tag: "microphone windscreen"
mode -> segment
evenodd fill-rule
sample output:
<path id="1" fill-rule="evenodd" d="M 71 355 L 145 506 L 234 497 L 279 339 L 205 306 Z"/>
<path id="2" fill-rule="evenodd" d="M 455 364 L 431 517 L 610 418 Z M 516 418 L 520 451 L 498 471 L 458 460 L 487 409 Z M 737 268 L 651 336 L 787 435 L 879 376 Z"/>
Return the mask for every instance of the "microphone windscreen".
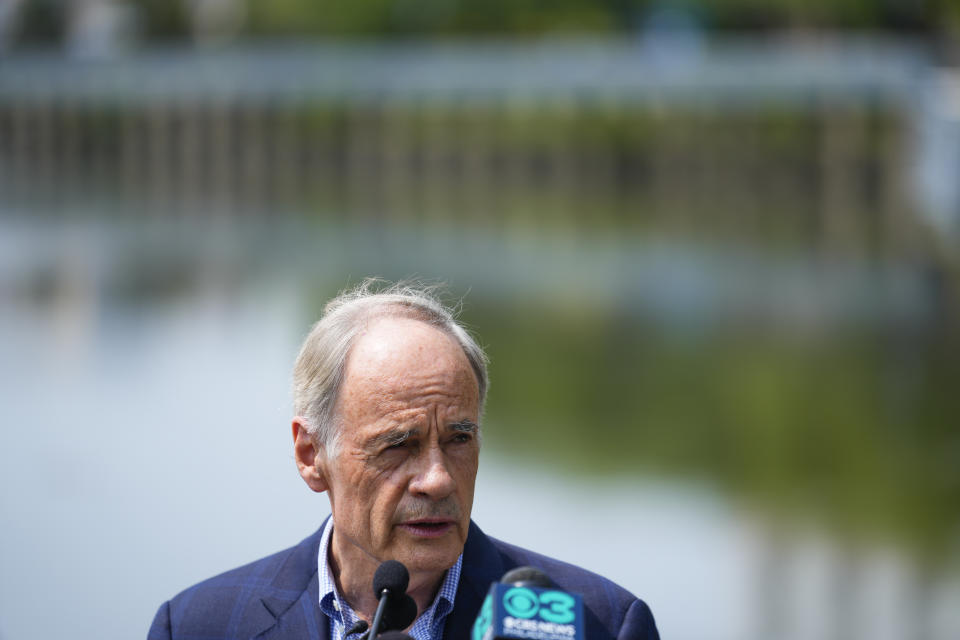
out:
<path id="1" fill-rule="evenodd" d="M 352 635 L 362 634 L 364 632 L 368 629 L 369 625 L 365 620 L 358 620 L 345 632 L 343 637 L 345 638 Z"/>
<path id="2" fill-rule="evenodd" d="M 416 604 L 412 597 L 407 594 L 403 594 L 402 598 L 396 599 L 391 598 L 384 612 L 382 626 L 383 629 L 401 630 L 410 626 L 417 617 L 418 609 Z"/>
<path id="3" fill-rule="evenodd" d="M 544 572 L 536 568 L 528 566 L 521 566 L 513 569 L 504 574 L 500 581 L 501 583 L 519 586 L 528 586 L 543 588 L 554 588 L 555 584 Z"/>
<path id="4" fill-rule="evenodd" d="M 394 560 L 388 560 L 381 564 L 376 571 L 373 580 L 373 588 L 375 597 L 379 598 L 384 589 L 388 590 L 393 594 L 398 594 L 405 593 L 409 582 L 409 574 L 407 569 L 401 562 Z"/>

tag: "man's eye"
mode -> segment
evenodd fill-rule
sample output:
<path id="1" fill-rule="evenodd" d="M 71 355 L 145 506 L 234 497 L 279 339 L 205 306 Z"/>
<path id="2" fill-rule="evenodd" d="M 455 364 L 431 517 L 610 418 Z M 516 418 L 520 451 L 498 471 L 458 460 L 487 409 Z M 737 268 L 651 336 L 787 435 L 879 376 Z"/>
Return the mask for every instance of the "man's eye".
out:
<path id="1" fill-rule="evenodd" d="M 454 436 L 453 440 L 454 442 L 463 443 L 470 442 L 472 439 L 472 435 L 465 433 L 461 433 Z"/>

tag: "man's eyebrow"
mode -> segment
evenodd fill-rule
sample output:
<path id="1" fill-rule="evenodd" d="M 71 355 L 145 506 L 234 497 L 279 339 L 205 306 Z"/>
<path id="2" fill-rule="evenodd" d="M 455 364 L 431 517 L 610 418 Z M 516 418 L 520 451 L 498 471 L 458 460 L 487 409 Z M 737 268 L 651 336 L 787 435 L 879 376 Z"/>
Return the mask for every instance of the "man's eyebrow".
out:
<path id="1" fill-rule="evenodd" d="M 383 432 L 374 436 L 367 441 L 367 447 L 374 449 L 383 446 L 391 446 L 403 443 L 413 436 L 421 434 L 419 428 L 406 429 L 402 428 L 395 428 Z M 476 434 L 479 430 L 478 425 L 470 420 L 462 420 L 448 425 L 448 429 L 458 432 Z"/>
<path id="2" fill-rule="evenodd" d="M 400 444 L 408 440 L 411 436 L 419 433 L 418 428 L 410 429 L 394 428 L 379 434 L 373 437 L 368 441 L 367 446 L 372 448 L 376 448 L 383 445 L 390 446 Z"/>
<path id="3" fill-rule="evenodd" d="M 449 425 L 449 429 L 460 432 L 472 433 L 474 434 L 478 432 L 478 425 L 470 420 L 462 420 Z"/>

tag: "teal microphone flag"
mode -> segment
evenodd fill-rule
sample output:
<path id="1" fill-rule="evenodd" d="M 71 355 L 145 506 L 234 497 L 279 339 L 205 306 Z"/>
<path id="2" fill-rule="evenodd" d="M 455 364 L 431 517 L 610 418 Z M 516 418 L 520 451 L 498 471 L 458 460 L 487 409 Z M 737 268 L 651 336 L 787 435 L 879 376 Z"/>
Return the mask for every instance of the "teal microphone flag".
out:
<path id="1" fill-rule="evenodd" d="M 584 640 L 583 604 L 581 596 L 550 588 L 494 583 L 489 589 L 473 628 L 470 640 Z"/>

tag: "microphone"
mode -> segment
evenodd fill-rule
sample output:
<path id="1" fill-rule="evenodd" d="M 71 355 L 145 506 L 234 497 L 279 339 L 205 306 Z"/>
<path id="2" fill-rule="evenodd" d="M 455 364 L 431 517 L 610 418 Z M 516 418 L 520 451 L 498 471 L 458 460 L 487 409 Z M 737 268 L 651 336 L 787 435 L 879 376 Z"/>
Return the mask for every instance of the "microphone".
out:
<path id="1" fill-rule="evenodd" d="M 381 627 L 385 630 L 405 629 L 415 620 L 418 612 L 416 603 L 407 593 L 401 598 L 395 601 L 391 599 L 383 613 Z M 368 640 L 369 634 L 365 633 L 369 628 L 369 624 L 364 620 L 357 620 L 344 634 L 343 638 L 347 638 L 353 635 L 362 634 L 359 640 Z M 382 634 L 378 638 L 387 637 Z"/>
<path id="2" fill-rule="evenodd" d="M 389 560 L 382 563 L 376 570 L 373 580 L 373 589 L 375 597 L 379 598 L 379 603 L 369 630 L 368 637 L 372 640 L 378 637 L 378 632 L 382 629 L 406 628 L 416 616 L 417 608 L 415 602 L 405 593 L 409 583 L 409 572 L 403 564 L 395 560 Z M 409 615 L 412 605 L 413 617 L 406 621 L 402 626 L 398 627 L 399 623 L 404 622 Z"/>
<path id="3" fill-rule="evenodd" d="M 403 594 L 401 598 L 389 602 L 384 612 L 381 627 L 383 631 L 392 630 L 401 630 L 405 629 L 413 623 L 417 616 L 418 610 L 416 603 L 411 596 L 407 594 Z"/>
<path id="4" fill-rule="evenodd" d="M 399 631 L 395 630 L 389 630 L 384 633 L 377 636 L 378 640 L 413 640 L 412 637 Z"/>
<path id="5" fill-rule="evenodd" d="M 500 581 L 492 584 L 482 605 L 472 630 L 471 640 L 585 640 L 583 604 L 581 595 L 561 591 L 544 572 L 532 567 L 518 567 L 506 573 Z"/>
<path id="6" fill-rule="evenodd" d="M 404 565 L 398 561 L 394 560 L 387 560 L 379 565 L 374 575 L 373 582 L 373 588 L 375 596 L 379 598 L 387 592 L 394 594 L 400 594 L 405 593 L 409 583 L 409 575 L 408 571 Z"/>
<path id="7" fill-rule="evenodd" d="M 499 582 L 516 586 L 547 588 L 556 588 L 554 582 L 542 571 L 533 567 L 527 566 L 522 566 L 512 569 L 504 574 Z"/>

